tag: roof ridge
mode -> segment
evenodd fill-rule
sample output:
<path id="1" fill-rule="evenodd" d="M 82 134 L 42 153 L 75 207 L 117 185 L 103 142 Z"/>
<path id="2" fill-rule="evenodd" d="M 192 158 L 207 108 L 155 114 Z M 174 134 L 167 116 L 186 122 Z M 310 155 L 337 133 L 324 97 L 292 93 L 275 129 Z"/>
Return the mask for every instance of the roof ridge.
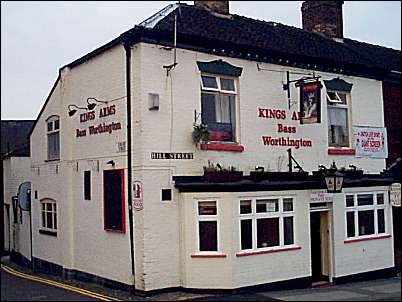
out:
<path id="1" fill-rule="evenodd" d="M 396 49 L 391 47 L 379 45 L 377 44 L 373 44 L 366 42 L 353 39 L 349 38 L 345 38 L 343 39 L 348 40 L 354 42 L 371 46 L 378 48 L 380 48 L 394 51 L 401 52 L 401 50 L 400 49 Z"/>

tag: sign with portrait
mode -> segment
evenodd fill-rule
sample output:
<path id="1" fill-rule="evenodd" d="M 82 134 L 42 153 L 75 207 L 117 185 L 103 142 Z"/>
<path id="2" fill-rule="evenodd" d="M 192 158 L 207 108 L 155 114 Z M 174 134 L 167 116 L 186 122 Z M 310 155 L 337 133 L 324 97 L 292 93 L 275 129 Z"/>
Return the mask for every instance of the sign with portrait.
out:
<path id="1" fill-rule="evenodd" d="M 386 128 L 382 127 L 373 127 L 357 126 L 353 126 L 353 142 L 355 149 L 356 153 L 356 157 L 382 158 L 388 158 L 387 141 L 387 135 Z"/>
<path id="2" fill-rule="evenodd" d="M 318 81 L 315 82 L 300 84 L 300 124 L 306 124 L 321 123 L 321 90 L 322 84 Z"/>

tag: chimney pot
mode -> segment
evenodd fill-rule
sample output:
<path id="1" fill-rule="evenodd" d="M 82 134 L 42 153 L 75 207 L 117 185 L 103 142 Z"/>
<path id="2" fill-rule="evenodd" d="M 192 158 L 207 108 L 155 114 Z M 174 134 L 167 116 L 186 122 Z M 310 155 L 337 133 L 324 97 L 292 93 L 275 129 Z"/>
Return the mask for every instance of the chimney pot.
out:
<path id="1" fill-rule="evenodd" d="M 200 7 L 202 7 L 217 13 L 222 14 L 228 15 L 229 13 L 229 1 L 194 1 L 194 5 Z"/>
<path id="2" fill-rule="evenodd" d="M 303 29 L 323 34 L 328 37 L 333 38 L 343 39 L 343 25 L 342 6 L 344 3 L 344 1 L 323 1 L 307 0 L 302 3 L 301 12 L 302 10 L 302 21 Z"/>

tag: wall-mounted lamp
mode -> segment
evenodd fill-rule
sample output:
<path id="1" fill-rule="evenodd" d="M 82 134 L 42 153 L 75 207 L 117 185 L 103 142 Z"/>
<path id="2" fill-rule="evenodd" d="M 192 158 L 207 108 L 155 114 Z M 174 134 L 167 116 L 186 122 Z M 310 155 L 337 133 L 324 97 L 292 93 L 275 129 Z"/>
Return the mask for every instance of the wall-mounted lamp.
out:
<path id="1" fill-rule="evenodd" d="M 71 104 L 67 106 L 69 107 L 68 108 L 69 112 L 68 113 L 71 118 L 77 111 L 77 110 L 78 109 L 82 109 L 87 110 L 88 110 L 88 108 L 82 107 L 76 106 L 78 105 Z M 70 107 L 75 107 L 76 109 L 70 109 L 72 108 Z"/>
<path id="2" fill-rule="evenodd" d="M 112 165 L 112 167 L 115 167 L 115 162 L 112 160 L 109 161 L 105 164 L 110 165 Z"/>
<path id="3" fill-rule="evenodd" d="M 324 176 L 328 194 L 329 193 L 338 193 L 342 192 L 343 181 L 344 179 L 344 174 L 338 172 L 338 168 L 336 166 L 334 161 L 330 168 L 325 170 L 325 172 Z"/>
<path id="4" fill-rule="evenodd" d="M 96 103 L 90 103 L 90 101 L 94 101 L 95 102 L 107 104 L 109 102 L 105 101 L 100 101 L 93 97 L 89 97 L 88 99 L 87 97 L 87 104 L 88 104 L 87 106 L 88 110 L 92 110 L 96 107 Z"/>

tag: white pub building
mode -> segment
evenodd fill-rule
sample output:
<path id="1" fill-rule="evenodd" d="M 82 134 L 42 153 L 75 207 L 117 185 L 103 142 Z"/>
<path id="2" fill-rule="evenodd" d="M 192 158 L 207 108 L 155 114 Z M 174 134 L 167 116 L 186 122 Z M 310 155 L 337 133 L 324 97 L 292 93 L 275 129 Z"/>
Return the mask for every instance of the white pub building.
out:
<path id="1" fill-rule="evenodd" d="M 265 286 L 274 288 L 310 286 L 316 282 L 340 283 L 355 279 L 394 275 L 392 214 L 388 191 L 393 179 L 384 172 L 387 153 L 387 142 L 384 121 L 381 78 L 388 72 L 382 65 L 365 54 L 365 44 L 352 50 L 342 32 L 342 1 L 305 1 L 302 6 L 303 29 L 230 14 L 228 1 L 195 1 L 194 5 L 172 4 L 137 26 L 92 52 L 63 67 L 37 119 L 30 136 L 32 168 L 32 263 L 35 270 L 146 292 L 168 288 L 229 290 L 254 286 Z M 334 24 L 321 23 L 317 10 L 323 14 L 332 14 Z M 333 175 L 335 184 L 326 183 L 325 178 Z"/>

